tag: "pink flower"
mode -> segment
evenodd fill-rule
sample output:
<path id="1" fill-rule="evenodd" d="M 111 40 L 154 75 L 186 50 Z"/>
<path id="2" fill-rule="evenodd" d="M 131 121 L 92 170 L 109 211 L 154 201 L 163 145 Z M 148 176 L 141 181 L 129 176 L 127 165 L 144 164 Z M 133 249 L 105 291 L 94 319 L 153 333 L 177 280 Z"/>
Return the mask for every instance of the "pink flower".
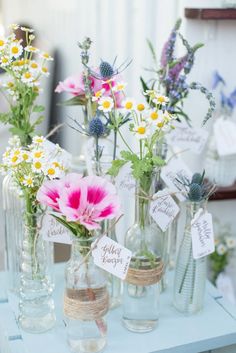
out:
<path id="1" fill-rule="evenodd" d="M 77 76 L 71 76 L 67 78 L 62 82 L 59 82 L 58 86 L 56 87 L 55 92 L 59 93 L 63 92 L 67 92 L 75 96 L 82 95 L 84 94 L 84 86 L 82 81 L 81 83 L 81 76 L 79 75 L 75 75 Z"/>
<path id="2" fill-rule="evenodd" d="M 83 178 L 79 184 L 64 191 L 59 201 L 60 210 L 69 222 L 70 221 L 78 222 L 89 230 L 100 228 L 99 223 L 100 222 L 105 219 L 111 219 L 118 216 L 120 207 L 115 187 L 109 181 L 97 176 L 89 176 Z"/>

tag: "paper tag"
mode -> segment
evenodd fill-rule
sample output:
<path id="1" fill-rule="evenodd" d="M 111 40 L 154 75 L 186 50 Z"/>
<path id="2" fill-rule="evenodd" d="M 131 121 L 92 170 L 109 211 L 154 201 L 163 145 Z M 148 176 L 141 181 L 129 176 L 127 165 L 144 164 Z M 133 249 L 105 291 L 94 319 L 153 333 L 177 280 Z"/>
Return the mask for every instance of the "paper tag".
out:
<path id="1" fill-rule="evenodd" d="M 43 217 L 42 224 L 40 231 L 44 240 L 47 241 L 61 243 L 67 244 L 71 244 L 72 242 L 70 234 L 70 231 L 57 221 L 53 216 L 49 214 L 45 214 Z"/>
<path id="2" fill-rule="evenodd" d="M 221 295 L 222 295 L 233 304 L 235 304 L 236 302 L 233 285 L 232 281 L 228 274 L 227 274 L 223 272 L 219 274 L 216 280 L 216 286 Z"/>
<path id="3" fill-rule="evenodd" d="M 173 221 L 177 215 L 180 209 L 172 197 L 168 194 L 170 192 L 166 189 L 165 189 L 158 192 L 153 196 L 154 200 L 154 201 L 151 202 L 150 207 L 150 214 L 151 216 L 161 229 L 164 233 L 166 231 Z M 157 198 L 155 199 L 155 197 L 159 197 Z"/>
<path id="4" fill-rule="evenodd" d="M 188 126 L 178 123 L 174 129 L 166 136 L 167 141 L 172 147 L 176 146 L 182 149 L 188 149 L 193 152 L 197 154 L 200 154 L 203 150 L 206 144 L 208 137 L 208 133 L 206 130 L 198 128 L 192 128 Z"/>
<path id="5" fill-rule="evenodd" d="M 191 225 L 192 248 L 193 252 L 193 257 L 194 259 L 198 259 L 208 255 L 214 252 L 215 249 L 214 238 L 212 219 L 212 215 L 210 213 L 206 212 L 204 213 L 199 213 L 197 219 L 196 217 L 192 220 Z"/>
<path id="6" fill-rule="evenodd" d="M 136 182 L 132 174 L 130 163 L 127 163 L 121 168 L 119 173 L 116 179 L 116 186 L 118 190 L 129 191 L 127 192 L 132 193 L 132 196 L 136 185 Z"/>
<path id="7" fill-rule="evenodd" d="M 132 252 L 123 246 L 106 236 L 104 236 L 97 242 L 96 246 L 92 252 L 92 256 L 94 257 L 94 261 L 96 265 L 110 273 L 118 277 L 123 280 L 125 279 L 129 266 L 130 261 L 132 256 Z"/>
<path id="8" fill-rule="evenodd" d="M 214 134 L 216 145 L 217 151 L 220 157 L 221 156 L 227 156 L 236 154 L 236 143 L 235 145 L 236 137 L 236 124 L 229 120 L 227 120 L 223 118 L 218 118 L 214 125 Z"/>
<path id="9" fill-rule="evenodd" d="M 176 192 L 176 197 L 180 200 L 178 201 L 183 201 L 186 199 L 184 195 L 180 192 L 184 190 L 184 186 L 177 180 L 175 180 L 179 177 L 184 177 L 188 179 L 192 179 L 192 173 L 187 166 L 181 159 L 177 158 L 172 158 L 168 164 L 162 168 L 161 173 L 161 177 L 167 186 L 172 192 Z"/>

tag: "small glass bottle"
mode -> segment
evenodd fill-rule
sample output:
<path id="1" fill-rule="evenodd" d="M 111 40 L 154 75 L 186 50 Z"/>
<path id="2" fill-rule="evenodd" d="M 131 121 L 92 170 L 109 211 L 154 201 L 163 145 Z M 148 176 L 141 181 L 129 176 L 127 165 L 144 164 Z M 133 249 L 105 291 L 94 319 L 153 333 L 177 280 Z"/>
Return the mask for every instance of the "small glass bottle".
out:
<path id="1" fill-rule="evenodd" d="M 164 234 L 157 225 L 151 218 L 149 214 L 149 202 L 148 198 L 143 197 L 144 186 L 140 183 L 136 188 L 136 200 L 135 221 L 134 225 L 130 227 L 125 236 L 125 246 L 132 251 L 133 254 L 124 286 L 122 306 L 123 306 L 123 323 L 125 327 L 131 331 L 138 332 L 147 332 L 153 330 L 157 325 L 159 317 L 159 308 L 160 282 L 163 272 L 163 267 L 162 254 L 164 238 Z M 155 182 L 149 181 L 144 184 L 149 193 L 148 195 L 153 196 L 152 192 L 155 188 Z"/>
<path id="2" fill-rule="evenodd" d="M 32 214 L 25 212 L 24 219 L 24 234 L 21 252 L 21 262 L 20 285 L 19 296 L 20 294 L 19 311 L 19 323 L 22 329 L 31 333 L 41 333 L 50 329 L 54 326 L 56 319 L 54 311 L 54 302 L 52 298 L 53 287 L 51 277 L 51 272 L 48 266 L 48 250 L 47 243 L 42 239 L 42 235 L 40 232 L 40 228 L 43 214 L 39 213 Z"/>
<path id="3" fill-rule="evenodd" d="M 89 238 L 82 238 L 73 236 L 71 252 L 71 257 L 65 269 L 66 282 L 66 286 L 64 298 L 64 312 L 66 319 L 67 337 L 68 343 L 72 352 L 86 353 L 95 352 L 101 352 L 106 345 L 107 325 L 104 317 L 109 309 L 109 296 L 107 288 L 107 279 L 104 271 L 97 267 L 94 263 L 93 258 L 90 252 L 92 242 L 96 239 L 95 237 Z"/>
<path id="4" fill-rule="evenodd" d="M 180 245 L 176 264 L 174 284 L 174 305 L 178 311 L 187 314 L 193 314 L 201 310 L 203 306 L 204 300 L 206 277 L 206 263 L 207 257 L 203 257 L 198 259 L 193 259 L 191 232 L 191 222 L 197 211 L 201 208 L 205 208 L 205 201 L 197 202 L 190 202 L 186 202 L 186 222 L 185 229 L 182 241 Z"/>

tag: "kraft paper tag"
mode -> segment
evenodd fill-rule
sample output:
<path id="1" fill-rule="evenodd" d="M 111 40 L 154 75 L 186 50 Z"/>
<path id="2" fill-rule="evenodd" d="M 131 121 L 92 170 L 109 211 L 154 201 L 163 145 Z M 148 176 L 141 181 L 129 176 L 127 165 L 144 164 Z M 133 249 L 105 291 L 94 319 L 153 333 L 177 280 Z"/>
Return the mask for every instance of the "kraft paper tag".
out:
<path id="1" fill-rule="evenodd" d="M 132 252 L 128 249 L 106 236 L 103 236 L 102 238 L 92 244 L 93 249 L 92 251 L 92 255 L 94 259 L 94 263 L 101 268 L 106 271 L 118 277 L 123 280 L 125 279 L 129 266 L 130 261 L 132 256 Z"/>
<path id="2" fill-rule="evenodd" d="M 162 168 L 161 173 L 161 177 L 164 182 L 169 189 L 176 194 L 175 196 L 177 197 L 179 201 L 183 201 L 187 198 L 183 195 L 184 187 L 177 179 L 181 179 L 181 177 L 184 177 L 191 180 L 192 176 L 192 173 L 187 166 L 181 159 L 177 158 L 172 158 L 167 165 Z"/>
<path id="3" fill-rule="evenodd" d="M 66 228 L 60 223 L 51 215 L 46 213 L 43 217 L 42 224 L 40 231 L 44 240 L 47 241 L 61 243 L 68 244 L 72 244 L 71 236 L 70 235 L 70 231 Z"/>
<path id="4" fill-rule="evenodd" d="M 158 192 L 153 196 L 153 200 L 150 205 L 150 215 L 161 229 L 164 233 L 167 230 L 179 212 L 179 208 L 175 201 L 174 200 L 169 194 L 169 193 L 168 189 L 165 189 Z"/>
<path id="5" fill-rule="evenodd" d="M 215 249 L 214 238 L 212 219 L 212 215 L 211 214 L 200 209 L 198 213 L 195 216 L 191 223 L 191 231 L 192 243 L 193 257 L 194 259 L 198 259 L 206 256 L 214 252 Z"/>

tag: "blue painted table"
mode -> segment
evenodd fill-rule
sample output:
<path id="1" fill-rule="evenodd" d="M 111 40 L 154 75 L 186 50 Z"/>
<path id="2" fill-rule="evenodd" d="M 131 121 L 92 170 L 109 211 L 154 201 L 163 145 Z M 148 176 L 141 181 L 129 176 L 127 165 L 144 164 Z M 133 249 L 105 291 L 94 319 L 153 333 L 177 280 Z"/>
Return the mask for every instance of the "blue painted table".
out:
<path id="1" fill-rule="evenodd" d="M 172 297 L 172 290 L 171 285 L 161 296 L 161 312 L 159 325 L 154 332 L 142 334 L 131 333 L 121 326 L 121 308 L 117 308 L 108 314 L 108 343 L 105 353 L 196 353 L 203 352 L 226 353 L 236 353 L 236 308 L 225 302 L 212 285 L 208 282 L 205 300 L 205 307 L 203 311 L 194 316 L 187 317 L 182 315 L 175 310 L 171 303 Z M 57 322 L 55 328 L 49 332 L 43 334 L 35 335 L 30 334 L 20 331 L 16 323 L 18 300 L 13 294 L 8 294 L 8 301 L 3 294 L 0 297 L 0 353 L 68 353 L 70 352 L 66 343 L 66 335 L 62 311 L 62 300 L 64 284 L 63 276 L 64 270 L 64 264 L 55 265 L 56 271 L 56 287 L 54 295 L 56 305 L 57 317 Z M 1 289 L 4 283 L 4 272 L 0 276 Z M 1 349 L 5 344 L 5 350 Z"/>

